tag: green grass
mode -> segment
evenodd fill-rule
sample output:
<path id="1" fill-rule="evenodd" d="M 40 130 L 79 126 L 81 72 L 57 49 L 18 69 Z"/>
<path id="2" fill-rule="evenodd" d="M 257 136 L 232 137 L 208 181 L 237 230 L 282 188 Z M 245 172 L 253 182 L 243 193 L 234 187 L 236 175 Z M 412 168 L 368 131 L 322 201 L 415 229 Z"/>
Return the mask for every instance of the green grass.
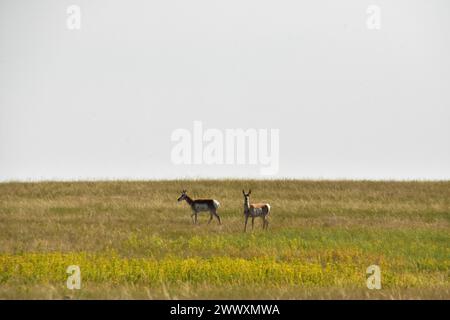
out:
<path id="1" fill-rule="evenodd" d="M 428 298 L 450 299 L 450 182 L 297 181 L 293 180 L 256 181 L 234 180 L 209 181 L 85 182 L 0 183 L 0 298 L 155 298 L 300 298 L 381 298 L 385 299 Z M 219 226 L 215 220 L 207 226 L 207 215 L 200 216 L 199 225 L 192 225 L 188 204 L 175 202 L 183 188 L 193 197 L 214 198 L 221 202 L 219 212 L 224 225 Z M 261 220 L 255 220 L 255 229 L 243 234 L 243 188 L 252 189 L 251 201 L 268 201 L 272 208 L 268 232 L 262 230 Z M 81 266 L 82 290 L 71 291 L 66 288 L 66 267 L 73 264 Z M 373 264 L 379 265 L 382 273 L 382 290 L 366 289 L 366 268 Z"/>

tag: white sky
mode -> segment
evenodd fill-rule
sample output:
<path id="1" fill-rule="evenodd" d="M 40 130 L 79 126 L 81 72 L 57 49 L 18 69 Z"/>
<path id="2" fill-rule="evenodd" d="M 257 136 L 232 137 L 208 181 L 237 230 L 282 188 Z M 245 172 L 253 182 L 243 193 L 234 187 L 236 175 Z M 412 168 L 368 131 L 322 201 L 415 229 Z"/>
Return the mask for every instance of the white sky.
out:
<path id="1" fill-rule="evenodd" d="M 308 1 L 286 0 L 166 0 L 162 1 L 72 0 L 0 0 L 0 180 L 167 178 L 205 177 L 259 177 L 259 167 L 248 165 L 174 165 L 171 161 L 171 133 L 178 128 L 192 129 L 194 120 L 202 121 L 205 128 L 280 129 L 279 177 L 303 178 L 412 179 L 450 179 L 450 2 L 446 0 L 312 0 Z M 71 3 L 81 7 L 81 31 L 71 31 L 66 28 L 67 8 Z M 381 7 L 381 30 L 368 30 L 366 9 L 372 3 Z"/>

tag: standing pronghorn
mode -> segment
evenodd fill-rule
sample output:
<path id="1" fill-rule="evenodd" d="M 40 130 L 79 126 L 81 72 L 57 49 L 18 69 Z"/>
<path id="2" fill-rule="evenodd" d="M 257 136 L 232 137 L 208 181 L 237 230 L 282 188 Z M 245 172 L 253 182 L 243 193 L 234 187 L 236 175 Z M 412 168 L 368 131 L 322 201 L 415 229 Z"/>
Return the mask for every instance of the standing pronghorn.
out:
<path id="1" fill-rule="evenodd" d="M 197 216 L 199 212 L 205 211 L 209 211 L 210 215 L 210 220 L 209 218 L 208 224 L 210 223 L 214 215 L 218 220 L 221 225 L 221 220 L 217 212 L 218 207 L 219 208 L 220 204 L 217 200 L 211 199 L 198 199 L 194 200 L 187 195 L 186 190 L 183 190 L 181 195 L 178 199 L 178 201 L 185 200 L 190 206 L 192 210 L 191 218 L 193 218 L 193 223 L 197 225 Z"/>
<path id="2" fill-rule="evenodd" d="M 252 230 L 254 226 L 254 221 L 255 217 L 261 217 L 263 220 L 263 229 L 267 229 L 269 223 L 268 218 L 268 216 L 270 212 L 270 205 L 267 203 L 262 203 L 250 204 L 250 200 L 249 200 L 251 192 L 251 190 L 246 194 L 244 190 L 242 190 L 244 197 L 244 210 L 245 220 L 244 233 L 246 230 L 248 219 L 250 216 L 252 219 Z"/>

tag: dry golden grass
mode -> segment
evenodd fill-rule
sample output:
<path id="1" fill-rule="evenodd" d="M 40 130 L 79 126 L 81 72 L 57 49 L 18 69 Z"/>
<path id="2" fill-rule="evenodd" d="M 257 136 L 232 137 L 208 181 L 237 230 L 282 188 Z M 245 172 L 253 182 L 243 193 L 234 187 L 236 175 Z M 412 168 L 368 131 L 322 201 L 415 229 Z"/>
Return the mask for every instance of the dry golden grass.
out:
<path id="1" fill-rule="evenodd" d="M 193 181 L 4 183 L 0 185 L 0 298 L 161 298 L 360 298 L 389 299 L 430 298 L 449 299 L 450 233 L 450 182 L 297 181 L 291 180 L 258 181 L 253 180 Z M 216 198 L 221 204 L 219 211 L 224 224 L 219 226 L 215 220 L 207 226 L 207 215 L 200 216 L 199 225 L 192 225 L 187 204 L 175 202 L 183 188 L 194 198 Z M 261 231 L 261 221 L 256 220 L 254 232 L 243 233 L 243 199 L 241 190 L 245 189 L 253 189 L 251 201 L 268 201 L 272 208 L 269 231 Z M 72 291 L 65 288 L 65 268 L 72 264 L 80 264 L 82 275 L 82 290 Z M 375 291 L 366 289 L 366 268 L 372 264 L 381 265 L 383 289 Z"/>

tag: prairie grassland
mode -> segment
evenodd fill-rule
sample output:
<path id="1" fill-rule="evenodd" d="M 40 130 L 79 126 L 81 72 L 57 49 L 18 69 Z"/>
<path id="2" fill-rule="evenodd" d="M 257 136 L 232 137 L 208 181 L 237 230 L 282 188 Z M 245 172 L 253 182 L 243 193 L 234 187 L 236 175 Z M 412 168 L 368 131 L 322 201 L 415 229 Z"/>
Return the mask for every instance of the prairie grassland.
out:
<path id="1" fill-rule="evenodd" d="M 283 299 L 322 298 L 414 299 L 427 298 L 450 299 L 450 182 L 295 181 L 291 180 L 258 181 L 253 180 L 192 181 L 4 183 L 0 184 L 0 298 L 48 299 L 73 298 L 105 298 L 109 299 L 156 298 L 228 298 L 247 299 L 256 298 Z M 261 220 L 255 220 L 255 229 L 243 234 L 243 188 L 253 189 L 251 201 L 268 201 L 272 208 L 269 231 L 261 231 Z M 192 225 L 188 204 L 175 202 L 183 188 L 194 198 L 214 198 L 220 201 L 219 214 L 224 222 L 220 226 L 215 219 L 208 225 L 209 214 L 200 215 L 199 225 Z M 382 290 L 368 290 L 366 286 L 366 267 L 379 264 L 382 274 Z M 83 288 L 71 291 L 66 288 L 66 268 L 70 265 L 80 265 Z"/>

